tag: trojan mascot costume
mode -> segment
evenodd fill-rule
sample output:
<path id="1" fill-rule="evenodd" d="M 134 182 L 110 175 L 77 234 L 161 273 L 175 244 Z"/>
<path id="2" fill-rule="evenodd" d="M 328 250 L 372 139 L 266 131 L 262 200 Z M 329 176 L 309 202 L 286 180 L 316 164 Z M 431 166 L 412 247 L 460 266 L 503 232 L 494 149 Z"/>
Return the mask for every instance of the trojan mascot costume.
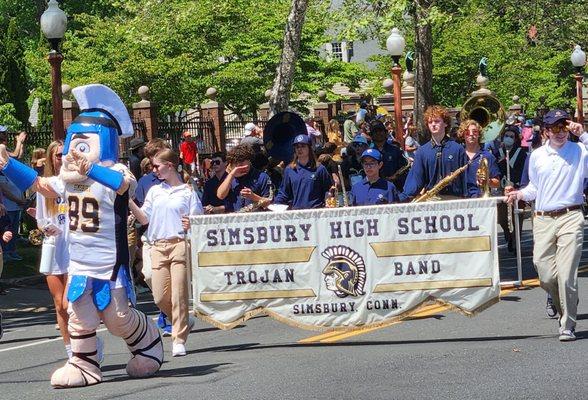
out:
<path id="1" fill-rule="evenodd" d="M 30 189 L 37 191 L 49 198 L 60 195 L 67 200 L 69 209 L 66 235 L 70 256 L 68 296 L 69 330 L 71 340 L 72 356 L 65 365 L 53 373 L 50 384 L 59 388 L 87 386 L 101 382 L 102 375 L 97 358 L 96 330 L 102 320 L 112 334 L 124 339 L 132 355 L 125 370 L 132 377 L 148 377 L 157 372 L 163 361 L 163 348 L 160 335 L 154 323 L 146 315 L 134 308 L 135 297 L 129 271 L 126 225 L 128 210 L 129 192 L 134 190 L 136 182 L 126 167 L 118 162 L 119 137 L 132 136 L 133 128 L 128 113 L 118 95 L 106 86 L 94 84 L 76 88 L 72 91 L 82 111 L 68 129 L 63 149 L 64 159 L 62 168 L 58 177 L 38 177 L 35 171 L 7 155 L 5 147 L 0 146 L 0 166 L 5 175 L 23 191 Z"/>

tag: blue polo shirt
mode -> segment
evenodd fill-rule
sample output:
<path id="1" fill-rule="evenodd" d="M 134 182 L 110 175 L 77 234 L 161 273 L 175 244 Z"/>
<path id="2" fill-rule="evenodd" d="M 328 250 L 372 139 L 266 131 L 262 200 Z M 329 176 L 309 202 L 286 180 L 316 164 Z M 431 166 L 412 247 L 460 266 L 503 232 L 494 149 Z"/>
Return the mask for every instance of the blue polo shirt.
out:
<path id="1" fill-rule="evenodd" d="M 381 149 L 373 146 L 382 153 L 382 158 L 383 166 L 381 170 L 380 169 L 380 174 L 385 177 L 391 177 L 394 173 L 407 164 L 407 161 L 403 154 L 402 150 L 390 140 L 387 140 L 384 144 Z"/>
<path id="2" fill-rule="evenodd" d="M 205 207 L 209 205 L 216 207 L 224 205 L 224 200 L 219 199 L 217 196 L 217 190 L 221 183 L 224 181 L 228 174 L 225 172 L 219 180 L 215 174 L 208 180 L 204 184 L 202 200 L 202 205 Z"/>
<path id="3" fill-rule="evenodd" d="M 151 187 L 161 184 L 163 180 L 158 179 L 152 171 L 139 179 L 137 183 L 137 187 L 135 193 L 135 201 L 140 208 L 145 200 L 147 193 Z"/>
<path id="4" fill-rule="evenodd" d="M 489 178 L 496 178 L 501 179 L 501 174 L 496 159 L 492 153 L 488 150 L 481 150 L 476 153 L 472 159 L 470 164 L 466 172 L 468 181 L 468 188 L 470 197 L 479 197 L 482 195 L 482 191 L 480 187 L 478 187 L 477 180 L 477 173 L 482 157 L 486 158 L 488 160 L 489 174 Z"/>
<path id="5" fill-rule="evenodd" d="M 439 145 L 431 140 L 419 148 L 415 153 L 414 161 L 404 185 L 404 190 L 400 195 L 400 201 L 406 201 L 417 196 L 424 187 L 427 190 L 431 189 L 435 184 L 468 162 L 465 149 L 459 144 L 446 136 Z M 452 195 L 458 197 L 466 197 L 469 193 L 468 188 L 469 184 L 466 178 L 467 171 L 458 176 L 452 183 L 444 188 L 439 194 L 442 195 Z"/>
<path id="6" fill-rule="evenodd" d="M 388 204 L 399 202 L 399 194 L 394 184 L 380 177 L 376 182 L 370 183 L 365 177 L 361 182 L 357 182 L 351 189 L 351 204 L 355 206 L 369 205 Z"/>
<path id="7" fill-rule="evenodd" d="M 268 197 L 270 193 L 271 179 L 265 172 L 262 172 L 252 167 L 247 175 L 237 178 L 233 178 L 229 192 L 224 202 L 226 212 L 232 212 L 237 211 L 246 206 L 252 203 L 252 201 L 241 196 L 240 195 L 240 191 L 245 188 L 249 188 L 256 194 L 263 197 Z"/>
<path id="8" fill-rule="evenodd" d="M 288 204 L 293 209 L 306 209 L 323 207 L 325 203 L 325 195 L 333 184 L 330 174 L 324 166 L 320 165 L 314 168 L 303 166 L 299 163 L 293 168 L 289 166 L 285 169 L 282 183 L 274 202 L 277 204 Z"/>

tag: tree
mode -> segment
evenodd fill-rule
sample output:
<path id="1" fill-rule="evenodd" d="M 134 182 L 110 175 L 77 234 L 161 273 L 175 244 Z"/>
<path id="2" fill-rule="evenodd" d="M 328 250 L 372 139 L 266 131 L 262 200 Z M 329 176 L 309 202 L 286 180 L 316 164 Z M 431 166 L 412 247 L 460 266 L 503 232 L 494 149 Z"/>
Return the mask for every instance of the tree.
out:
<path id="1" fill-rule="evenodd" d="M 22 124 L 26 124 L 28 117 L 28 108 L 27 101 L 29 94 L 29 83 L 26 74 L 26 66 L 24 58 L 24 50 L 21 42 L 19 38 L 18 28 L 16 24 L 16 19 L 12 18 L 10 20 L 6 34 L 4 38 L 5 64 L 6 70 L 1 86 L 5 88 L 6 92 L 6 102 L 14 104 L 16 117 Z"/>
<path id="2" fill-rule="evenodd" d="M 281 59 L 276 70 L 276 74 L 272 91 L 269 103 L 271 115 L 288 109 L 292 84 L 294 77 L 299 50 L 302 32 L 307 6 L 307 0 L 292 0 L 292 3 L 285 30 Z"/>

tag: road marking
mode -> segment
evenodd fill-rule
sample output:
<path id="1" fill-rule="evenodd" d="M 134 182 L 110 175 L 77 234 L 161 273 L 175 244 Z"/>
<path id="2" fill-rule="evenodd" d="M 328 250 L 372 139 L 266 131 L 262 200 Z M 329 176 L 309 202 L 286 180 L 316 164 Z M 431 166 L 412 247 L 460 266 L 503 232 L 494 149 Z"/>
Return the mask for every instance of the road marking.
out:
<path id="1" fill-rule="evenodd" d="M 446 305 L 433 304 L 421 308 L 421 309 L 404 320 L 391 322 L 375 327 L 365 328 L 347 332 L 336 331 L 314 336 L 300 340 L 298 343 L 332 343 L 352 337 L 365 334 L 373 331 L 391 326 L 402 322 L 408 320 L 421 317 L 427 317 L 435 315 L 442 311 L 446 311 L 450 307 Z M 539 286 L 539 279 L 530 279 L 522 282 L 522 287 L 535 287 Z M 500 292 L 500 296 L 504 296 L 516 290 L 516 287 L 502 289 Z M 588 266 L 586 266 L 579 270 L 579 272 L 588 271 Z"/>
<path id="2" fill-rule="evenodd" d="M 26 344 L 8 348 L 4 349 L 0 349 L 0 353 L 15 350 L 29 347 L 48 343 L 56 341 L 61 341 L 63 340 L 61 336 L 58 337 L 53 339 L 48 339 L 31 343 Z M 107 330 L 107 328 L 101 328 L 103 329 L 99 329 L 95 332 L 101 332 Z"/>

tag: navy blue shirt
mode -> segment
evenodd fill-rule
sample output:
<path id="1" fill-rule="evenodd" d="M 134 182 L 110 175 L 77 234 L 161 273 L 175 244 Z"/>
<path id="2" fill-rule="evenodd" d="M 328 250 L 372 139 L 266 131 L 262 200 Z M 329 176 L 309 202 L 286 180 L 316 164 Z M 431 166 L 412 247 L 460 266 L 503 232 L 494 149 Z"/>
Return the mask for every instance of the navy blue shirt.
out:
<path id="1" fill-rule="evenodd" d="M 442 179 L 467 163 L 467 156 L 462 145 L 447 137 L 445 137 L 440 144 L 436 144 L 432 140 L 421 146 L 415 153 L 414 161 L 404 185 L 404 190 L 400 195 L 400 200 L 405 201 L 418 195 L 423 188 L 429 190 Z M 468 188 L 469 184 L 466 178 L 466 172 L 459 175 L 453 182 L 445 187 L 439 194 L 442 195 L 450 195 L 458 197 L 464 197 L 468 196 Z"/>
<path id="2" fill-rule="evenodd" d="M 468 182 L 468 186 L 470 197 L 480 197 L 482 194 L 482 189 L 478 187 L 477 180 L 477 173 L 482 157 L 486 158 L 488 160 L 489 178 L 494 178 L 501 179 L 501 174 L 496 159 L 492 153 L 488 150 L 479 150 L 473 157 L 469 166 L 467 170 L 466 170 Z"/>
<path id="3" fill-rule="evenodd" d="M 366 177 L 361 182 L 357 182 L 351 189 L 351 204 L 355 206 L 368 205 L 389 204 L 394 203 L 399 201 L 399 194 L 394 184 L 380 177 L 375 183 L 370 183 Z"/>
<path id="4" fill-rule="evenodd" d="M 267 174 L 258 170 L 251 168 L 248 174 L 238 178 L 233 178 L 229 192 L 226 198 L 224 199 L 225 211 L 230 212 L 237 211 L 246 206 L 253 203 L 252 201 L 241 196 L 240 193 L 242 189 L 247 188 L 251 189 L 253 193 L 263 197 L 268 197 L 270 193 L 271 180 Z"/>
<path id="5" fill-rule="evenodd" d="M 401 149 L 390 140 L 387 140 L 384 144 L 381 149 L 376 146 L 373 147 L 378 150 L 382 153 L 382 158 L 383 166 L 379 173 L 384 177 L 390 177 L 394 175 L 394 173 L 408 163 L 401 150 Z"/>
<path id="6" fill-rule="evenodd" d="M 306 209 L 323 207 L 325 203 L 325 195 L 333 184 L 330 174 L 322 164 L 314 168 L 303 166 L 298 162 L 295 168 L 286 167 L 280 188 L 274 202 L 278 204 L 288 204 L 293 209 Z"/>
<path id="7" fill-rule="evenodd" d="M 225 172 L 219 181 L 216 175 L 214 175 L 208 180 L 205 182 L 203 190 L 202 205 L 205 207 L 209 205 L 216 207 L 224 205 L 224 200 L 219 199 L 217 196 L 217 190 L 221 183 L 224 181 L 228 174 Z"/>
<path id="8" fill-rule="evenodd" d="M 143 204 L 145 199 L 148 191 L 153 186 L 161 184 L 163 180 L 158 179 L 154 173 L 150 172 L 139 179 L 137 183 L 137 187 L 135 193 L 135 201 L 140 208 Z"/>

